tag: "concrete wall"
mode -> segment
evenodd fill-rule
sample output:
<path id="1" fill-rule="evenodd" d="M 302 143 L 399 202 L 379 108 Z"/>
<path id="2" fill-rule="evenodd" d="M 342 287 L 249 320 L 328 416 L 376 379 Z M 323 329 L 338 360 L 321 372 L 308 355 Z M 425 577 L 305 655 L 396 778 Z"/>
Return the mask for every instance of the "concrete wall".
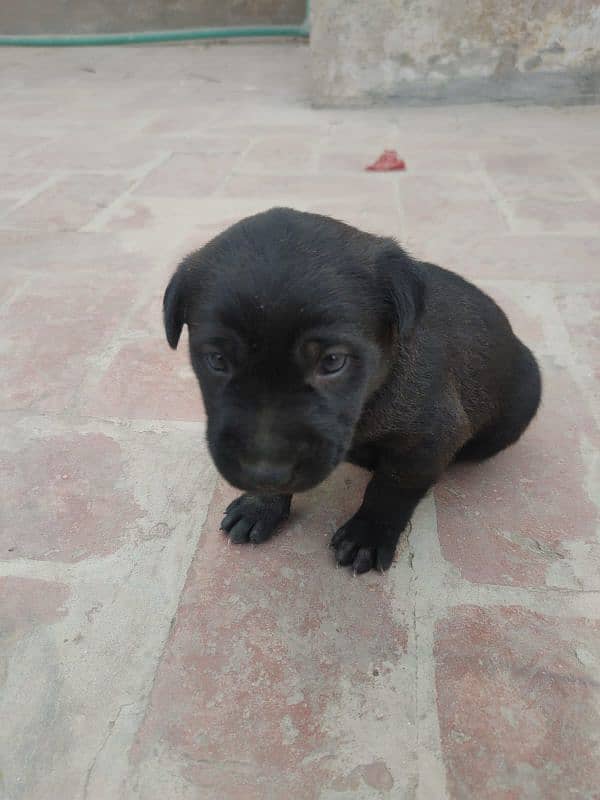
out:
<path id="1" fill-rule="evenodd" d="M 394 98 L 406 102 L 503 100 L 534 102 L 589 102 L 600 100 L 600 2 L 592 0 L 313 0 L 311 40 L 314 102 L 318 105 L 357 105 Z"/>
<path id="2" fill-rule="evenodd" d="M 0 0 L 0 33 L 5 35 L 30 34 L 105 33 L 171 29 L 206 26 L 257 24 L 294 24 L 304 21 L 306 0 Z"/>

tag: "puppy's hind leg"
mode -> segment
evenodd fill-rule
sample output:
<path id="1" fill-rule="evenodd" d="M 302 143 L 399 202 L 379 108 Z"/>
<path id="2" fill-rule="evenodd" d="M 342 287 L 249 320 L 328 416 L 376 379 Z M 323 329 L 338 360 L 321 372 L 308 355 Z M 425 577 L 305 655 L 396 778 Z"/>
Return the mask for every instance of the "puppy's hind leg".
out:
<path id="1" fill-rule="evenodd" d="M 257 544 L 265 541 L 271 537 L 280 523 L 289 517 L 292 495 L 261 495 L 243 494 L 230 504 L 226 510 L 220 527 L 229 537 L 231 542 L 238 544 L 248 542 Z"/>
<path id="2" fill-rule="evenodd" d="M 481 461 L 493 456 L 517 441 L 524 432 L 537 412 L 540 403 L 542 387 L 540 371 L 534 356 L 523 344 L 517 364 L 512 389 L 508 394 L 502 412 L 493 424 L 478 433 L 463 446 L 455 456 L 455 461 Z"/>
<path id="3" fill-rule="evenodd" d="M 384 571 L 390 567 L 401 534 L 408 524 L 417 505 L 434 481 L 425 481 L 417 488 L 404 488 L 393 477 L 380 473 L 376 473 L 367 487 L 362 505 L 353 517 L 336 532 L 331 541 L 337 563 L 341 565 L 352 565 L 354 572 L 362 573 L 374 568 Z"/>

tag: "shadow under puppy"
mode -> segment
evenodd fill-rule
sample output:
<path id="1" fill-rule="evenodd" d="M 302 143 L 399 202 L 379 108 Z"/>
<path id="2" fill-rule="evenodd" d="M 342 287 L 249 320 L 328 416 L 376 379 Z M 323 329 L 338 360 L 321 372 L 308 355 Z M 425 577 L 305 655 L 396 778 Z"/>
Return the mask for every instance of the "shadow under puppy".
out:
<path id="1" fill-rule="evenodd" d="M 332 537 L 337 562 L 361 573 L 375 567 L 383 571 L 390 567 L 398 540 L 419 501 L 453 460 L 488 458 L 517 440 L 537 411 L 541 392 L 540 372 L 532 353 L 513 333 L 505 314 L 488 296 L 456 274 L 433 265 L 412 260 L 393 240 L 369 235 L 330 218 L 279 207 L 240 221 L 180 263 L 164 295 L 164 319 L 168 344 L 176 349 L 183 325 L 188 324 L 191 361 L 206 403 L 208 444 L 216 466 L 228 482 L 246 492 L 228 507 L 221 526 L 233 542 L 263 542 L 289 514 L 292 494 L 315 487 L 344 459 L 374 472 L 359 509 Z"/>

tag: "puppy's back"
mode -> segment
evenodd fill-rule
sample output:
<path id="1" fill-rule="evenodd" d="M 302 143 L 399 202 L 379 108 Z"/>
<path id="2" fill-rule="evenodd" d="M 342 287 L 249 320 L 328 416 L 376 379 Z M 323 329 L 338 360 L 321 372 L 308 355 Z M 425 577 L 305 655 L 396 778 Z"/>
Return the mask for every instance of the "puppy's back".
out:
<path id="1" fill-rule="evenodd" d="M 476 429 L 485 424 L 498 413 L 505 403 L 505 398 L 515 392 L 515 382 L 522 379 L 523 363 L 536 363 L 530 352 L 514 333 L 506 315 L 494 300 L 474 285 L 457 274 L 433 264 L 422 263 L 426 285 L 426 300 L 424 313 L 415 345 L 425 353 L 434 345 L 438 357 L 445 361 L 447 378 L 459 393 L 463 407 Z"/>

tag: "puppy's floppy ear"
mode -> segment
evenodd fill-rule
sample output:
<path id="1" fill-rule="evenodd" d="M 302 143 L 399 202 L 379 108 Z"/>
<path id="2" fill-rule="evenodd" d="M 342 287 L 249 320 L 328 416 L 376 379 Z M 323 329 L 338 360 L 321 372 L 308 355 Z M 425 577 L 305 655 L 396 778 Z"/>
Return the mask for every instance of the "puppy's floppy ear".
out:
<path id="1" fill-rule="evenodd" d="M 163 299 L 163 317 L 167 341 L 172 349 L 176 349 L 178 344 L 185 318 L 185 303 L 184 294 L 185 288 L 181 266 L 173 275 L 166 289 Z"/>
<path id="2" fill-rule="evenodd" d="M 404 337 L 410 334 L 424 309 L 425 303 L 425 285 L 423 273 L 419 264 L 412 259 L 394 241 L 388 241 L 378 255 L 376 266 L 383 289 L 387 315 L 396 324 L 400 335 Z"/>

